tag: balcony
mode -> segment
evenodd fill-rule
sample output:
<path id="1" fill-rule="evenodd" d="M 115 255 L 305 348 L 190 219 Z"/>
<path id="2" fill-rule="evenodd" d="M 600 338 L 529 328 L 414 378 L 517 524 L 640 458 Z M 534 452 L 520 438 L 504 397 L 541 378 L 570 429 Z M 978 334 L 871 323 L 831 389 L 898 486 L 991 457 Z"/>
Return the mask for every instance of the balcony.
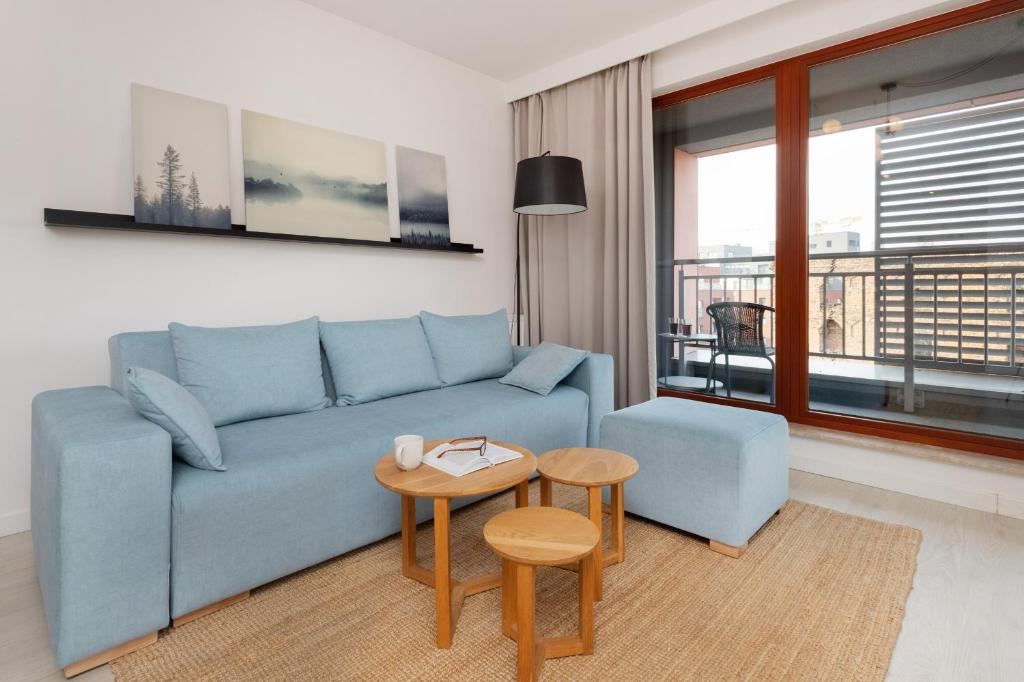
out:
<path id="1" fill-rule="evenodd" d="M 879 251 L 811 254 L 809 264 L 809 345 L 810 403 L 813 410 L 1024 439 L 1024 252 L 1019 247 L 941 247 L 887 248 Z M 774 257 L 756 257 L 672 260 L 675 288 L 674 309 L 700 333 L 715 333 L 705 309 L 710 302 L 743 301 L 775 305 Z M 731 364 L 733 398 L 769 402 L 770 364 L 759 358 L 732 357 Z M 701 385 L 701 381 L 682 380 L 681 343 L 659 340 L 659 386 Z M 711 352 L 707 347 L 686 346 L 685 376 L 706 378 Z M 775 345 L 774 315 L 765 318 L 767 344 Z M 724 367 L 719 357 L 716 378 L 723 380 Z"/>

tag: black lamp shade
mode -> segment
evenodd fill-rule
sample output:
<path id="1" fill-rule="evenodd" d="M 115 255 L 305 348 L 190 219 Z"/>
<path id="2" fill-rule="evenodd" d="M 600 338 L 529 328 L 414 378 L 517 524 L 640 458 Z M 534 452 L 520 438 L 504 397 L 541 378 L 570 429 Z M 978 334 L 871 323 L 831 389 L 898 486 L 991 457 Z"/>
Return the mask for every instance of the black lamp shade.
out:
<path id="1" fill-rule="evenodd" d="M 540 215 L 559 215 L 583 212 L 587 207 L 582 165 L 580 160 L 572 157 L 545 155 L 525 159 L 519 162 L 517 166 L 513 211 L 521 214 Z"/>

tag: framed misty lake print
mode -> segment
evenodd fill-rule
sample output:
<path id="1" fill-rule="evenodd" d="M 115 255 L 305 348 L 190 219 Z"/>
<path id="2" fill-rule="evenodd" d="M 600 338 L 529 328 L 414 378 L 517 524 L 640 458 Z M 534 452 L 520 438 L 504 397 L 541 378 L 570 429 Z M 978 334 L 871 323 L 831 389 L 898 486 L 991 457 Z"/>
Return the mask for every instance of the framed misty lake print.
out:
<path id="1" fill-rule="evenodd" d="M 231 229 L 227 107 L 222 104 L 133 83 L 131 87 L 134 179 L 134 222 L 180 226 Z"/>
<path id="2" fill-rule="evenodd" d="M 437 246 L 446 247 L 450 245 L 450 233 L 445 158 L 440 155 L 400 146 L 396 146 L 397 186 L 401 240 L 405 243 L 421 246 Z"/>
<path id="3" fill-rule="evenodd" d="M 242 110 L 242 121 L 244 181 L 247 231 L 380 241 L 390 241 L 385 143 L 253 112 Z"/>

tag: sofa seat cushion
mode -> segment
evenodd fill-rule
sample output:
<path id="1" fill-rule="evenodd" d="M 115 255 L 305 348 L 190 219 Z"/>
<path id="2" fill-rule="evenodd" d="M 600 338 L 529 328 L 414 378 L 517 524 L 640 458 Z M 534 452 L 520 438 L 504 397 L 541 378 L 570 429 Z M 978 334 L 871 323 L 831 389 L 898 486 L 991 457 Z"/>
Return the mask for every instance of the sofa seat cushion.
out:
<path id="1" fill-rule="evenodd" d="M 218 429 L 226 472 L 209 472 L 175 464 L 172 503 L 172 615 L 176 617 L 397 532 L 400 527 L 400 498 L 375 482 L 372 469 L 378 459 L 391 450 L 394 436 L 405 433 L 418 433 L 429 439 L 485 434 L 494 439 L 515 441 L 538 454 L 557 447 L 584 446 L 587 435 L 588 396 L 569 386 L 559 385 L 547 397 L 489 380 L 389 398 L 373 402 L 235 424 Z M 421 520 L 430 517 L 429 504 L 420 504 Z"/>

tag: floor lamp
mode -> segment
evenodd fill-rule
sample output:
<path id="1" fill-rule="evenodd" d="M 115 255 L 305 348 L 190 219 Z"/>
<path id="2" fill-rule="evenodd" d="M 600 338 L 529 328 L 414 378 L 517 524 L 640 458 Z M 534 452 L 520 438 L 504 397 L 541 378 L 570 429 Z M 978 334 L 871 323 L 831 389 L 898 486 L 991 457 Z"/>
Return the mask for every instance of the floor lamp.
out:
<path id="1" fill-rule="evenodd" d="M 572 157 L 550 155 L 549 151 L 539 156 L 524 159 L 517 164 L 513 210 L 517 215 L 515 289 L 515 328 L 517 345 L 522 345 L 520 322 L 522 308 L 520 251 L 521 245 L 521 215 L 533 215 L 546 216 L 578 213 L 586 210 L 587 206 L 582 164 L 580 160 Z"/>

